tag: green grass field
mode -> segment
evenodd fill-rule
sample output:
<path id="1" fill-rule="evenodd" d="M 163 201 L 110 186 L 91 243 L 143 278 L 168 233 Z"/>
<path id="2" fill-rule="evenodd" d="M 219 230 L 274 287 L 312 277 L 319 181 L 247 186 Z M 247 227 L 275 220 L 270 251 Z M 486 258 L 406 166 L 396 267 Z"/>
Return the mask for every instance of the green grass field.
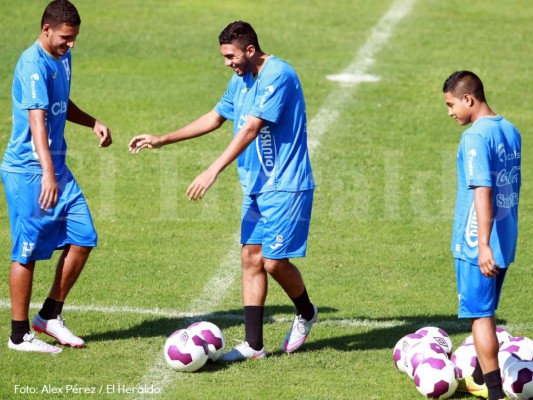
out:
<path id="1" fill-rule="evenodd" d="M 379 20 L 389 11 L 394 0 L 287 1 L 250 2 L 246 1 L 77 0 L 83 23 L 73 54 L 72 100 L 113 129 L 114 146 L 101 150 L 90 129 L 67 125 L 68 163 L 88 199 L 99 234 L 99 244 L 68 299 L 63 315 L 74 332 L 87 339 L 87 349 L 67 349 L 60 355 L 20 354 L 7 349 L 10 321 L 8 278 L 11 242 L 3 186 L 0 198 L 0 309 L 0 399 L 26 398 L 32 390 L 37 398 L 286 399 L 421 399 L 412 381 L 394 367 L 391 350 L 401 337 L 426 325 L 439 326 L 449 333 L 456 348 L 469 333 L 469 322 L 457 320 L 454 263 L 449 250 L 455 191 L 455 153 L 462 129 L 448 116 L 441 90 L 444 79 L 456 69 L 471 69 L 482 77 L 492 109 L 514 122 L 523 136 L 523 177 L 518 255 L 507 276 L 497 322 L 515 336 L 533 337 L 532 299 L 533 225 L 532 145 L 530 140 L 533 37 L 533 10 L 528 0 L 480 2 L 418 0 L 381 43 L 364 72 L 380 78 L 377 82 L 348 86 L 325 78 L 342 72 L 365 54 L 358 53 L 372 38 Z M 238 235 L 241 193 L 234 165 L 224 172 L 202 201 L 190 203 L 184 194 L 188 185 L 223 149 L 231 139 L 231 124 L 204 138 L 133 156 L 127 150 L 128 139 L 139 133 L 166 133 L 211 109 L 222 94 L 231 75 L 218 52 L 217 34 L 232 20 L 248 20 L 257 30 L 263 50 L 289 61 L 299 73 L 306 97 L 310 138 L 318 140 L 311 156 L 317 184 L 307 258 L 294 261 L 301 268 L 311 299 L 321 311 L 304 351 L 287 356 L 278 349 L 293 317 L 293 305 L 272 281 L 266 307 L 265 341 L 268 357 L 260 362 L 208 365 L 195 374 L 179 374 L 163 365 L 162 345 L 169 334 L 197 320 L 208 320 L 219 325 L 225 333 L 227 349 L 244 336 L 240 288 L 240 269 Z M 21 52 L 38 37 L 41 14 L 47 1 L 0 1 L 0 138 L 2 155 L 11 133 L 11 86 L 14 67 Z M 39 263 L 35 273 L 31 318 L 47 295 L 58 254 L 52 260 Z M 339 116 L 325 124 L 324 113 Z M 81 394 L 83 388 L 93 388 L 98 394 Z M 126 393 L 154 389 L 158 394 Z"/>

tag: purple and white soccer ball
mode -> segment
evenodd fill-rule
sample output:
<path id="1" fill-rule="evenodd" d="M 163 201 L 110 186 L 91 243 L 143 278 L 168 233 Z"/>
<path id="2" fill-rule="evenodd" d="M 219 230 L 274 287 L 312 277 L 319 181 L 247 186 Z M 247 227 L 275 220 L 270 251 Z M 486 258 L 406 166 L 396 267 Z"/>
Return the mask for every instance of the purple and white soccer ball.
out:
<path id="1" fill-rule="evenodd" d="M 216 325 L 210 322 L 206 321 L 201 321 L 192 324 L 187 328 L 198 334 L 206 341 L 208 348 L 208 358 L 212 361 L 217 361 L 222 354 L 224 350 L 225 341 L 224 336 L 220 328 Z"/>
<path id="2" fill-rule="evenodd" d="M 435 399 L 446 399 L 452 396 L 456 391 L 458 384 L 455 371 L 455 367 L 449 359 L 433 358 L 428 358 L 420 363 L 415 371 L 414 382 L 418 391 L 425 397 Z"/>
<path id="3" fill-rule="evenodd" d="M 477 355 L 474 344 L 473 343 L 469 344 L 463 344 L 457 348 L 451 357 L 451 360 L 455 366 L 456 370 L 457 378 L 461 379 L 472 375 L 476 365 L 477 361 Z"/>
<path id="4" fill-rule="evenodd" d="M 424 335 L 425 339 L 436 343 L 444 349 L 448 356 L 451 356 L 453 347 L 451 339 L 447 333 L 443 330 L 441 328 L 428 326 L 430 327 L 424 327 L 418 330 L 414 333 Z"/>
<path id="5" fill-rule="evenodd" d="M 393 360 L 397 368 L 402 372 L 406 372 L 405 365 L 405 360 L 406 352 L 413 346 L 418 343 L 422 341 L 424 337 L 419 334 L 411 333 L 401 338 L 396 344 L 393 350 Z"/>
<path id="6" fill-rule="evenodd" d="M 526 337 L 513 337 L 501 347 L 501 350 L 509 351 L 515 354 L 523 360 L 529 361 L 533 361 L 533 340 Z"/>
<path id="7" fill-rule="evenodd" d="M 167 363 L 174 370 L 185 372 L 192 372 L 196 371 L 205 365 L 208 359 L 208 348 L 207 344 L 203 338 L 189 329 L 181 329 L 176 331 L 168 337 L 164 345 L 164 356 Z"/>
<path id="8" fill-rule="evenodd" d="M 496 334 L 499 344 L 500 347 L 511 339 L 512 335 L 502 327 L 496 327 Z M 464 344 L 473 344 L 473 337 L 474 336 L 470 335 L 461 343 Z"/>
<path id="9" fill-rule="evenodd" d="M 503 387 L 504 391 L 509 398 L 513 400 L 528 400 L 533 399 L 533 361 L 517 361 L 508 367 L 503 377 Z"/>
<path id="10" fill-rule="evenodd" d="M 414 375 L 419 364 L 423 361 L 429 358 L 433 358 L 448 359 L 446 352 L 437 344 L 433 342 L 426 341 L 422 341 L 414 345 L 407 351 L 405 359 L 405 364 L 406 374 L 412 379 L 414 379 Z"/>

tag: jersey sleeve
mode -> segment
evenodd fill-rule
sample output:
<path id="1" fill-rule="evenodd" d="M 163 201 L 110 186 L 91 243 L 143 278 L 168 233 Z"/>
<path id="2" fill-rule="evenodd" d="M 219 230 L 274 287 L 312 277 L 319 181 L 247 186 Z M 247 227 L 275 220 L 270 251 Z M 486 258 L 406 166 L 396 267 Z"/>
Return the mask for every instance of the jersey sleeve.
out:
<path id="1" fill-rule="evenodd" d="M 49 101 L 47 85 L 47 75 L 46 70 L 39 62 L 33 61 L 27 61 L 22 63 L 20 68 L 17 72 L 21 90 L 19 102 L 21 108 L 26 110 L 37 109 L 42 109 L 47 110 L 49 105 Z"/>
<path id="2" fill-rule="evenodd" d="M 226 119 L 233 121 L 234 119 L 234 100 L 235 84 L 235 80 L 233 77 L 228 84 L 225 92 L 219 101 L 215 106 L 214 110 L 220 115 Z"/>
<path id="3" fill-rule="evenodd" d="M 463 158 L 463 171 L 465 175 L 465 180 L 468 188 L 472 188 L 480 186 L 488 187 L 492 187 L 491 166 L 489 145 L 483 136 L 475 133 L 468 133 L 463 136 L 461 144 L 463 147 L 464 160 Z"/>
<path id="4" fill-rule="evenodd" d="M 278 123 L 280 117 L 291 93 L 289 81 L 289 77 L 285 73 L 281 73 L 275 76 L 270 75 L 270 78 L 264 79 L 257 92 L 254 104 L 248 114 L 273 123 Z"/>

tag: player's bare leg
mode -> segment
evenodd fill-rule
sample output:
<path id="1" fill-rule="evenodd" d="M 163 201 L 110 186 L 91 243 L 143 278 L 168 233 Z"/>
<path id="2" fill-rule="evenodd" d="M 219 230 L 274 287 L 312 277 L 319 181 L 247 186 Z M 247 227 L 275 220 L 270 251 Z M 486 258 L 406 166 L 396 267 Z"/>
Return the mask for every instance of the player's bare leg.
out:
<path id="1" fill-rule="evenodd" d="M 12 319 L 18 321 L 28 320 L 28 312 L 31 298 L 32 290 L 33 275 L 35 266 L 35 260 L 27 264 L 21 264 L 18 262 L 12 262 L 9 277 L 9 283 L 11 299 L 12 313 Z"/>
<path id="2" fill-rule="evenodd" d="M 472 332 L 476 351 L 478 359 L 488 391 L 488 399 L 499 399 L 503 397 L 501 378 L 498 361 L 498 357 L 499 345 L 496 333 L 496 324 L 494 316 L 472 319 Z"/>
<path id="3" fill-rule="evenodd" d="M 65 322 L 61 316 L 63 304 L 68 294 L 80 275 L 85 265 L 91 251 L 93 247 L 86 247 L 71 245 L 64 249 L 57 266 L 54 281 L 48 296 L 42 308 L 32 321 L 32 325 L 35 330 L 53 337 L 61 343 L 73 347 L 85 347 L 84 340 L 75 335 L 65 326 Z"/>
<path id="4" fill-rule="evenodd" d="M 241 252 L 242 266 L 242 293 L 244 306 L 264 306 L 267 294 L 268 288 L 267 272 L 264 267 L 262 253 L 262 245 L 243 245 Z"/>
<path id="5" fill-rule="evenodd" d="M 64 302 L 68 294 L 80 275 L 86 263 L 92 249 L 92 247 L 84 247 L 73 245 L 71 245 L 64 249 L 57 266 L 55 277 L 52 287 L 49 293 L 49 297 L 59 301 Z"/>
<path id="6" fill-rule="evenodd" d="M 264 308 L 268 287 L 268 277 L 263 265 L 262 250 L 262 245 L 243 245 L 241 252 L 242 266 L 242 295 L 244 307 L 245 325 L 245 341 L 235 347 L 227 353 L 222 354 L 219 360 L 226 362 L 231 362 L 240 361 L 246 359 L 260 359 L 265 357 L 266 355 L 263 343 L 263 318 Z"/>
<path id="7" fill-rule="evenodd" d="M 61 349 L 44 342 L 36 338 L 30 330 L 28 314 L 32 291 L 33 276 L 35 265 L 35 260 L 27 264 L 21 264 L 18 262 L 12 262 L 9 277 L 9 283 L 11 299 L 12 313 L 12 330 L 11 335 L 8 341 L 8 347 L 13 350 L 29 352 L 54 353 L 61 353 Z"/>
<path id="8" fill-rule="evenodd" d="M 498 340 L 496 334 L 496 326 L 494 317 L 487 317 L 485 318 L 477 318 L 472 320 L 472 331 L 475 348 L 482 371 L 485 373 L 495 370 L 499 368 L 497 356 L 499 348 Z"/>
<path id="9" fill-rule="evenodd" d="M 303 294 L 305 288 L 303 279 L 298 268 L 289 261 L 289 259 L 270 259 L 264 258 L 264 265 L 266 270 L 284 290 L 289 297 L 295 298 Z"/>
<path id="10" fill-rule="evenodd" d="M 266 270 L 284 290 L 293 302 L 296 308 L 296 316 L 291 327 L 282 344 L 282 350 L 290 353 L 300 348 L 305 342 L 313 324 L 317 320 L 318 309 L 310 302 L 301 273 L 296 266 L 291 263 L 288 259 L 269 259 L 265 258 L 264 261 Z"/>

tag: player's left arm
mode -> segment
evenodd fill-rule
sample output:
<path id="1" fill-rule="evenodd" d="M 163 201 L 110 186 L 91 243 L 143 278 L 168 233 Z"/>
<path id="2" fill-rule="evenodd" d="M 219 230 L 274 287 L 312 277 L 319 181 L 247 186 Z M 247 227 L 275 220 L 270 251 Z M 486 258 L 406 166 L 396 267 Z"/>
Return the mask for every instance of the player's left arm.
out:
<path id="1" fill-rule="evenodd" d="M 246 122 L 242 128 L 237 133 L 224 151 L 208 168 L 195 178 L 195 179 L 189 186 L 186 193 L 190 200 L 194 200 L 201 199 L 207 191 L 215 182 L 218 175 L 242 153 L 257 137 L 263 123 L 263 119 L 248 115 Z"/>
<path id="2" fill-rule="evenodd" d="M 478 186 L 474 188 L 474 204 L 478 227 L 478 262 L 481 272 L 487 277 L 493 277 L 497 275 L 499 267 L 494 260 L 493 253 L 490 244 L 490 238 L 493 222 L 492 187 Z"/>
<path id="3" fill-rule="evenodd" d="M 107 147 L 112 144 L 112 140 L 111 133 L 110 129 L 99 121 L 82 110 L 78 107 L 76 105 L 73 101 L 69 99 L 68 107 L 67 112 L 67 120 L 74 123 L 84 126 L 92 128 L 93 131 L 99 139 L 100 142 L 99 147 Z"/>

